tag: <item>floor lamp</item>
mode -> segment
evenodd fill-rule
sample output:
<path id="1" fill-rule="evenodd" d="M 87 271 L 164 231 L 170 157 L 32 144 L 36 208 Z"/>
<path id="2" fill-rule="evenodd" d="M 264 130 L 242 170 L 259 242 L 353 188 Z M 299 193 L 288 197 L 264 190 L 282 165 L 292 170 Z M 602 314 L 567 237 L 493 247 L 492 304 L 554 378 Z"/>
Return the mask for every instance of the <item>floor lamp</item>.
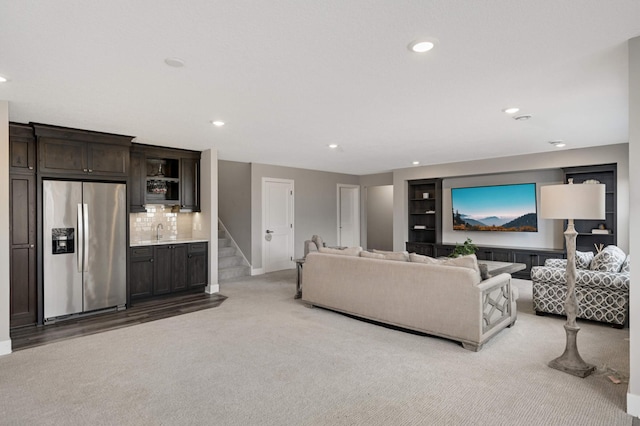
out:
<path id="1" fill-rule="evenodd" d="M 576 319 L 578 306 L 575 289 L 577 272 L 575 258 L 577 233 L 574 226 L 574 219 L 605 219 L 605 184 L 574 184 L 570 178 L 568 184 L 541 186 L 541 217 L 548 219 L 567 219 L 568 223 L 565 235 L 567 255 L 567 297 L 565 303 L 565 309 L 567 321 L 564 326 L 566 333 L 566 347 L 563 354 L 549 363 L 549 367 L 583 378 L 595 371 L 595 366 L 587 363 L 581 358 L 577 348 L 577 332 L 581 329 L 576 324 Z"/>

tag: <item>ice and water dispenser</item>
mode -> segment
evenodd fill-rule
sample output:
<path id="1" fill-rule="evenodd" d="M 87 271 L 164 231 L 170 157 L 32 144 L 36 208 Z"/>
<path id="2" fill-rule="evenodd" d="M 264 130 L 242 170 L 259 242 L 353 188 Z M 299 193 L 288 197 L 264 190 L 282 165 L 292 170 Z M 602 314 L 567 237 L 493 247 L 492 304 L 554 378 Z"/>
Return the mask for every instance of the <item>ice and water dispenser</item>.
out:
<path id="1" fill-rule="evenodd" d="M 52 254 L 61 254 L 74 253 L 74 228 L 52 228 Z"/>

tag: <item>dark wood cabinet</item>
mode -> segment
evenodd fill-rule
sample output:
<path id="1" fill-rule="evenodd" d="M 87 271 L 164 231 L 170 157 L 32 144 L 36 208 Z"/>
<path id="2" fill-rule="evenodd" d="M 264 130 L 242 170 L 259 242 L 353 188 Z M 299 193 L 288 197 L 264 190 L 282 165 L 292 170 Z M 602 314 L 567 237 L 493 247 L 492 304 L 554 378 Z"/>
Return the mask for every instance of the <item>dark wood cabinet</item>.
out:
<path id="1" fill-rule="evenodd" d="M 200 161 L 198 158 L 182 158 L 180 171 L 181 173 L 180 181 L 181 187 L 181 209 L 194 211 L 199 213 L 200 209 L 199 194 L 200 196 L 199 185 L 200 175 L 199 171 Z"/>
<path id="2" fill-rule="evenodd" d="M 441 235 L 442 221 L 441 217 L 442 209 L 442 179 L 425 179 L 421 180 L 413 180 L 408 182 L 408 241 L 411 243 L 437 243 L 441 241 Z"/>
<path id="3" fill-rule="evenodd" d="M 200 152 L 136 144 L 132 144 L 131 153 L 131 162 L 130 183 L 132 187 L 130 201 L 130 212 L 136 212 L 145 211 L 145 204 L 156 204 L 172 206 L 177 206 L 181 211 L 200 212 Z"/>
<path id="4" fill-rule="evenodd" d="M 146 175 L 146 158 L 144 153 L 135 151 L 132 150 L 130 154 L 130 175 L 128 183 L 129 201 L 131 213 L 144 212 L 146 211 L 145 207 Z"/>
<path id="5" fill-rule="evenodd" d="M 31 174 L 35 173 L 36 161 L 36 147 L 35 138 L 31 126 L 22 124 L 10 123 L 10 173 L 27 173 Z"/>
<path id="6" fill-rule="evenodd" d="M 514 278 L 529 279 L 532 266 L 542 266 L 547 259 L 554 258 L 565 258 L 565 250 L 557 249 L 519 248 L 498 247 L 490 246 L 479 246 L 476 255 L 479 261 L 485 260 L 516 263 L 522 263 L 526 265 L 525 269 L 512 274 Z M 448 256 L 453 250 L 456 245 L 450 244 L 437 244 L 433 246 L 437 257 Z M 408 251 L 409 245 L 406 246 Z"/>
<path id="7" fill-rule="evenodd" d="M 10 293 L 11 327 L 34 324 L 37 319 L 36 266 L 36 192 L 35 175 L 10 175 Z"/>
<path id="8" fill-rule="evenodd" d="M 15 327 L 33 324 L 37 322 L 37 289 L 36 242 L 37 238 L 36 205 L 36 187 L 35 164 L 36 160 L 35 139 L 31 128 L 25 125 L 10 123 L 9 128 L 10 156 L 9 193 L 10 279 L 10 326 Z"/>
<path id="9" fill-rule="evenodd" d="M 573 179 L 574 184 L 581 184 L 586 181 L 597 181 L 605 185 L 605 220 L 574 220 L 575 228 L 578 233 L 576 244 L 577 251 L 589 251 L 596 252 L 596 246 L 617 245 L 617 164 L 606 164 L 604 165 L 588 166 L 567 168 L 563 169 L 565 174 L 565 184 L 569 179 Z M 598 229 L 602 226 L 604 229 Z"/>
<path id="10" fill-rule="evenodd" d="M 189 288 L 207 285 L 208 281 L 208 269 L 207 265 L 208 261 L 208 247 L 207 243 L 194 243 L 189 244 L 188 259 L 188 284 Z"/>
<path id="11" fill-rule="evenodd" d="M 153 250 L 151 246 L 146 246 L 142 247 L 134 247 L 130 249 L 130 295 L 132 299 L 135 298 L 148 297 L 153 295 L 154 269 L 154 264 L 155 260 L 153 256 Z"/>
<path id="12" fill-rule="evenodd" d="M 172 244 L 132 247 L 130 251 L 130 293 L 131 299 L 139 299 L 168 294 L 206 285 L 208 274 L 208 243 L 204 242 L 197 243 Z"/>
<path id="13" fill-rule="evenodd" d="M 185 244 L 181 244 L 177 245 L 171 245 L 172 256 L 171 261 L 172 269 L 171 278 L 172 276 L 171 291 L 180 291 L 188 288 L 188 265 L 187 261 L 188 257 L 188 246 Z"/>
<path id="14" fill-rule="evenodd" d="M 33 128 L 37 137 L 38 159 L 38 172 L 46 176 L 84 177 L 91 176 L 103 178 L 127 178 L 129 171 L 129 152 L 133 136 L 118 135 L 32 123 Z"/>

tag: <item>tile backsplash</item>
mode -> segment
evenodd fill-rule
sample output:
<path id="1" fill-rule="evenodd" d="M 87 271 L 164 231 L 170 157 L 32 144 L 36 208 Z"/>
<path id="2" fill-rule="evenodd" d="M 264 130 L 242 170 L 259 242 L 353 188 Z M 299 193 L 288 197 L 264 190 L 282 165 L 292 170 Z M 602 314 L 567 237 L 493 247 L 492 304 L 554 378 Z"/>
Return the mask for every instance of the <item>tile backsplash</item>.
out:
<path id="1" fill-rule="evenodd" d="M 162 205 L 146 205 L 147 213 L 130 213 L 130 241 L 137 241 L 154 240 L 156 237 L 157 224 L 162 224 L 163 228 L 160 232 L 164 239 L 173 239 L 192 238 L 192 233 L 193 213 L 173 213 L 170 207 L 166 207 Z"/>

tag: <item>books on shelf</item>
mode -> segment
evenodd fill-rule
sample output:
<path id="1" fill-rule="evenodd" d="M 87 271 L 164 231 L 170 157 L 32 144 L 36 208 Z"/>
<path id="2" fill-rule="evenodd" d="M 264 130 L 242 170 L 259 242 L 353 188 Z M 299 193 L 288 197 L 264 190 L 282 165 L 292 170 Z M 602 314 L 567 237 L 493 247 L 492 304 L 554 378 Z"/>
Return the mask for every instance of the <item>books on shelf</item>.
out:
<path id="1" fill-rule="evenodd" d="M 594 228 L 596 229 L 592 229 L 591 232 L 593 234 L 609 234 L 610 232 L 610 230 L 608 229 L 602 229 Z"/>

